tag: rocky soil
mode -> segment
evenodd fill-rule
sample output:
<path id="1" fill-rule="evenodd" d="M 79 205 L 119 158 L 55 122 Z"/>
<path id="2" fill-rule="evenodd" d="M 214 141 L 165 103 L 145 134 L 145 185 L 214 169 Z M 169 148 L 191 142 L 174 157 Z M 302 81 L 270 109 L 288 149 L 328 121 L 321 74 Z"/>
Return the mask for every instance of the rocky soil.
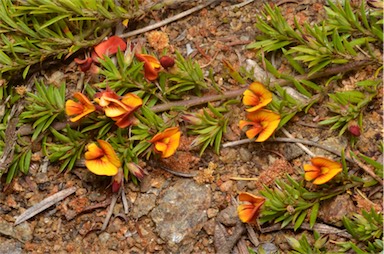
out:
<path id="1" fill-rule="evenodd" d="M 288 173 L 298 177 L 303 173 L 302 165 L 311 159 L 296 144 L 268 142 L 260 144 L 252 143 L 221 149 L 219 156 L 208 149 L 201 158 L 197 151 L 188 149 L 191 139 L 184 138 L 179 151 L 170 159 L 163 162 L 141 162 L 149 173 L 138 186 L 131 183 L 125 184 L 124 191 L 129 203 L 129 213 L 125 213 L 120 198 L 114 208 L 112 217 L 106 231 L 100 231 L 112 198 L 109 178 L 97 177 L 81 166 L 67 173 L 58 173 L 59 165 L 50 165 L 47 171 L 41 171 L 41 158 L 36 157 L 28 175 L 18 177 L 0 193 L 0 253 L 241 253 L 247 253 L 246 246 L 253 247 L 259 243 L 269 254 L 280 250 L 283 254 L 290 249 L 285 236 L 298 236 L 306 232 L 311 240 L 311 231 L 302 230 L 295 232 L 289 228 L 283 230 L 273 229 L 264 234 L 257 228 L 242 224 L 236 215 L 236 197 L 240 191 L 255 193 L 264 185 L 273 186 L 274 180 Z M 223 68 L 222 59 L 227 60 L 236 67 L 247 65 L 247 59 L 255 60 L 256 52 L 244 49 L 255 38 L 256 32 L 254 25 L 262 7 L 262 1 L 255 1 L 243 6 L 238 5 L 245 1 L 221 1 L 211 6 L 159 29 L 169 36 L 169 52 L 177 50 L 197 60 L 206 72 L 212 67 L 217 84 L 224 90 L 232 90 L 240 85 L 231 79 Z M 308 114 L 299 114 L 287 125 L 287 129 L 294 137 L 311 140 L 340 150 L 348 144 L 348 136 L 337 137 L 337 132 L 316 125 L 316 121 L 327 116 L 328 110 L 323 105 L 315 105 Z M 377 146 L 382 138 L 382 103 L 380 97 L 364 114 L 364 130 L 356 145 L 361 152 L 376 159 L 380 156 Z M 290 1 L 273 1 L 268 4 L 279 5 L 285 17 L 292 23 L 295 16 L 299 22 L 316 22 L 324 17 L 323 0 Z M 342 216 L 359 209 L 355 197 L 345 194 L 321 208 L 319 221 L 337 227 Z M 15 218 L 27 209 L 47 197 L 69 187 L 76 187 L 75 193 L 18 226 L 14 226 Z M 193 7 L 196 3 L 181 2 L 147 14 L 133 30 L 158 21 Z M 64 80 L 75 87 L 81 75 L 73 63 L 43 72 L 48 78 Z M 244 109 L 238 106 L 232 107 L 233 115 L 225 142 L 244 138 L 236 123 L 244 116 Z M 362 74 L 372 71 L 368 68 L 358 72 L 350 73 L 346 83 L 361 79 Z M 312 153 L 335 158 L 333 154 L 311 146 Z M 381 205 L 382 192 L 378 191 L 369 198 L 374 202 Z M 131 39 L 145 41 L 150 45 L 151 39 L 145 34 L 140 34 Z M 329 232 L 330 240 L 343 241 L 343 236 Z M 164 170 L 164 166 L 174 171 L 185 173 L 185 177 L 176 175 Z M 236 180 L 232 177 L 256 178 L 252 181 Z M 285 137 L 280 131 L 275 136 Z"/>

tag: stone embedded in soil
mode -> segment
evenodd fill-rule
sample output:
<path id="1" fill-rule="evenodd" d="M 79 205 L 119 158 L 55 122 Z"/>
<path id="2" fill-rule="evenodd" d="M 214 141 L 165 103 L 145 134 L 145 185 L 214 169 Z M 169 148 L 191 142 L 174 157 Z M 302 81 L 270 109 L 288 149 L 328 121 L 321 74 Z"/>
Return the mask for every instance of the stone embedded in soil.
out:
<path id="1" fill-rule="evenodd" d="M 166 243 L 169 251 L 180 253 L 189 253 L 192 249 L 195 242 L 197 241 L 196 236 L 200 231 L 207 220 L 207 210 L 210 206 L 211 202 L 211 192 L 209 188 L 203 185 L 196 184 L 193 180 L 185 179 L 178 179 L 174 185 L 168 188 L 158 202 L 158 206 L 153 209 L 150 215 L 156 225 L 156 229 L 159 235 Z"/>
<path id="2" fill-rule="evenodd" d="M 33 228 L 30 223 L 26 222 L 24 222 L 16 226 L 15 227 L 13 223 L 2 221 L 0 223 L 0 234 L 12 237 L 13 238 L 17 239 L 22 242 L 24 242 L 32 240 L 33 236 Z"/>
<path id="3" fill-rule="evenodd" d="M 220 211 L 217 217 L 217 221 L 221 223 L 226 226 L 235 226 L 238 220 L 237 209 L 235 206 L 230 206 L 224 209 L 225 210 Z"/>
<path id="4" fill-rule="evenodd" d="M 318 217 L 319 218 L 326 223 L 331 224 L 337 226 L 341 226 L 343 225 L 341 220 L 345 216 L 347 216 L 356 211 L 356 208 L 350 196 L 346 194 L 342 194 L 344 195 L 338 195 L 336 198 L 326 202 L 322 205 L 320 207 Z"/>
<path id="5" fill-rule="evenodd" d="M 140 195 L 139 195 L 135 202 L 133 206 L 132 215 L 135 219 L 137 219 L 147 214 L 155 207 L 156 197 L 154 194 L 142 194 Z"/>
<path id="6" fill-rule="evenodd" d="M 22 250 L 22 245 L 21 243 L 14 240 L 8 239 L 1 239 L 0 237 L 0 243 L 1 241 L 0 248 L 0 253 L 5 254 L 19 254 L 24 253 L 23 248 Z"/>

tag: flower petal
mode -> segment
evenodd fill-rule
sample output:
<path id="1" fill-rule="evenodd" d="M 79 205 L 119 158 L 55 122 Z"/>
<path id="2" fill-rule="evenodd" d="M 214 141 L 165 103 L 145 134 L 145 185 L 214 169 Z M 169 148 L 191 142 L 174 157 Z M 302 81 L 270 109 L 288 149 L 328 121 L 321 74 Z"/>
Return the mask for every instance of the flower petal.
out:
<path id="1" fill-rule="evenodd" d="M 108 160 L 106 156 L 101 157 L 103 158 L 92 160 L 86 160 L 85 163 L 86 167 L 93 173 L 98 175 L 102 175 L 111 176 L 116 175 L 118 171 L 118 167 L 117 167 Z"/>
<path id="2" fill-rule="evenodd" d="M 180 141 L 181 134 L 182 133 L 178 132 L 174 134 L 173 134 L 170 138 L 166 151 L 162 154 L 162 158 L 167 158 L 174 154 L 176 151 L 179 145 Z"/>
<path id="3" fill-rule="evenodd" d="M 114 118 L 112 119 L 116 121 L 115 124 L 120 128 L 127 128 L 129 126 L 136 124 L 137 118 L 131 113 L 126 113 L 121 116 L 116 118 Z"/>
<path id="4" fill-rule="evenodd" d="M 129 93 L 125 95 L 124 95 L 121 101 L 123 103 L 127 106 L 131 108 L 133 110 L 141 106 L 143 102 L 141 98 L 135 94 Z"/>
<path id="5" fill-rule="evenodd" d="M 319 167 L 327 167 L 331 169 L 334 168 L 340 168 L 343 166 L 339 163 L 323 157 L 315 157 L 311 159 L 311 163 Z"/>
<path id="6" fill-rule="evenodd" d="M 104 156 L 104 152 L 101 148 L 96 145 L 96 143 L 91 143 L 93 144 L 88 145 L 87 150 L 89 150 L 85 153 L 84 158 L 85 156 L 85 160 L 92 160 L 100 158 L 103 156 Z"/>
<path id="7" fill-rule="evenodd" d="M 258 96 L 256 95 L 251 91 L 247 89 L 243 94 L 243 104 L 248 106 L 251 105 L 256 105 L 260 103 L 260 100 Z"/>
<path id="8" fill-rule="evenodd" d="M 246 131 L 246 136 L 249 138 L 247 139 L 252 139 L 262 131 L 262 127 L 260 126 L 255 126 Z"/>
<path id="9" fill-rule="evenodd" d="M 180 131 L 178 127 L 171 127 L 155 135 L 149 142 L 153 143 L 155 142 L 171 136 Z"/>
<path id="10" fill-rule="evenodd" d="M 126 47 L 127 46 L 125 41 L 119 37 L 117 36 L 111 36 L 106 40 L 94 47 L 94 51 L 95 51 L 99 58 L 104 59 L 104 55 L 110 56 L 118 52 L 119 47 L 121 51 L 125 51 Z"/>
<path id="11" fill-rule="evenodd" d="M 255 206 L 251 204 L 242 204 L 237 207 L 238 216 L 243 223 L 248 223 L 253 222 L 256 220 L 257 216 L 255 216 L 257 212 L 257 210 Z"/>
<path id="12" fill-rule="evenodd" d="M 155 143 L 155 149 L 159 152 L 163 153 L 165 150 L 166 152 L 167 146 L 168 145 L 162 142 L 159 141 Z"/>
<path id="13" fill-rule="evenodd" d="M 77 115 L 81 114 L 83 112 L 84 106 L 80 103 L 76 102 L 72 100 L 67 100 L 65 105 L 65 109 L 66 113 L 68 116 Z"/>
<path id="14" fill-rule="evenodd" d="M 104 108 L 105 115 L 112 118 L 121 116 L 126 113 L 127 113 L 127 110 L 123 108 L 116 104 L 110 104 L 109 106 L 105 107 Z"/>
<path id="15" fill-rule="evenodd" d="M 253 82 L 249 87 L 243 94 L 244 95 L 243 100 L 244 105 L 254 106 L 245 110 L 249 112 L 254 112 L 262 108 L 268 104 L 272 101 L 272 93 L 268 90 L 262 84 L 258 82 Z"/>
<path id="16" fill-rule="evenodd" d="M 239 128 L 242 129 L 246 126 L 249 125 L 253 125 L 253 122 L 242 120 L 240 120 L 239 123 Z"/>
<path id="17" fill-rule="evenodd" d="M 121 167 L 121 163 L 120 160 L 116 154 L 112 146 L 107 142 L 103 140 L 98 140 L 98 142 L 100 146 L 103 150 L 105 154 L 108 159 L 113 165 L 117 167 Z"/>
<path id="18" fill-rule="evenodd" d="M 159 61 L 156 57 L 150 55 L 144 54 L 140 54 L 136 53 L 135 55 L 138 60 L 142 62 L 144 62 L 144 77 L 150 81 L 156 80 L 158 77 L 159 67 L 160 69 L 161 65 Z"/>
<path id="19" fill-rule="evenodd" d="M 323 174 L 317 177 L 313 182 L 313 184 L 317 184 L 318 185 L 323 184 L 327 182 L 337 175 L 339 173 L 342 171 L 342 168 L 337 168 L 339 169 L 331 169 L 327 174 Z"/>
<path id="20" fill-rule="evenodd" d="M 259 135 L 257 139 L 254 141 L 258 142 L 262 142 L 268 139 L 274 132 L 277 128 L 280 122 L 280 119 L 279 119 L 267 123 L 267 125 Z"/>
<path id="21" fill-rule="evenodd" d="M 239 201 L 246 201 L 252 203 L 263 203 L 265 202 L 265 198 L 263 197 L 256 196 L 247 192 L 241 192 L 238 197 L 239 199 Z"/>

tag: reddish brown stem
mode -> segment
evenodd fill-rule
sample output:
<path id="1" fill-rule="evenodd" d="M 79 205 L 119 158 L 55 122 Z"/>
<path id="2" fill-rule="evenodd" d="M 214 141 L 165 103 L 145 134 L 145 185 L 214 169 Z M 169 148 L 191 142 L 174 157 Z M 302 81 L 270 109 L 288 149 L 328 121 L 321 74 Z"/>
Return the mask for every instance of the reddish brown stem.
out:
<path id="1" fill-rule="evenodd" d="M 247 88 L 241 88 L 237 90 L 228 91 L 218 95 L 212 95 L 200 97 L 195 97 L 189 100 L 183 101 L 179 101 L 171 102 L 159 105 L 152 107 L 152 111 L 156 113 L 166 111 L 176 107 L 185 107 L 187 108 L 203 104 L 214 101 L 222 100 L 227 99 L 234 98 L 241 95 Z M 320 72 L 314 74 L 310 76 L 307 74 L 295 76 L 295 80 L 312 80 L 318 78 L 326 77 L 340 73 L 343 73 L 358 69 L 368 65 L 372 62 L 364 59 L 363 61 L 352 62 L 341 66 L 337 66 L 328 68 Z M 275 82 L 276 83 L 269 86 L 272 87 L 276 84 L 281 86 L 285 86 L 291 83 L 291 81 L 283 79 L 280 79 Z"/>

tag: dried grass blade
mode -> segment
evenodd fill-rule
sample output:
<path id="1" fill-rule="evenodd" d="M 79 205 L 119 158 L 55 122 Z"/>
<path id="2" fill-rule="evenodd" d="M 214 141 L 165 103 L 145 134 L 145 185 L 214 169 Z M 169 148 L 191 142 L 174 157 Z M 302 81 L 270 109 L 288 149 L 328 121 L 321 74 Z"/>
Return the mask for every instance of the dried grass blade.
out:
<path id="1" fill-rule="evenodd" d="M 39 213 L 43 211 L 54 204 L 62 200 L 75 192 L 77 189 L 76 187 L 73 187 L 66 189 L 59 192 L 51 196 L 46 198 L 37 204 L 33 206 L 28 209 L 16 219 L 15 224 L 16 225 L 17 225 L 25 221 Z"/>

